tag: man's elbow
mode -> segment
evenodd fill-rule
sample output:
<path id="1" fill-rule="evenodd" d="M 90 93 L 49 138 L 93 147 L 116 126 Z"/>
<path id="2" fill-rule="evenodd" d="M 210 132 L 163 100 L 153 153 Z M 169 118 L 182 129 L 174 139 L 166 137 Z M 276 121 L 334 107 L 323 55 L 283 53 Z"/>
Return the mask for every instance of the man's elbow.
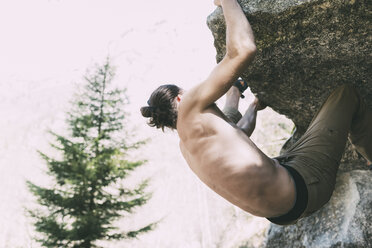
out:
<path id="1" fill-rule="evenodd" d="M 227 52 L 227 56 L 231 59 L 238 59 L 244 62 L 252 61 L 256 55 L 257 49 L 254 43 L 250 43 L 246 44 L 242 44 L 238 47 L 235 49 L 231 50 Z"/>
<path id="2" fill-rule="evenodd" d="M 255 57 L 257 50 L 257 49 L 254 43 L 248 43 L 250 44 L 246 44 L 241 48 L 241 52 L 240 52 L 242 57 L 245 61 L 249 60 L 253 60 L 254 56 Z"/>

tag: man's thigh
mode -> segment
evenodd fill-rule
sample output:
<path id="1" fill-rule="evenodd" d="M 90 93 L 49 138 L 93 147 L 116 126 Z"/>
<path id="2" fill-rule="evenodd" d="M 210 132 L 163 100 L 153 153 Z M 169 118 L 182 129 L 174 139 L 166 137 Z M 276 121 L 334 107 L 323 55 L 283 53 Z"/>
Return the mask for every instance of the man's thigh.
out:
<path id="1" fill-rule="evenodd" d="M 344 151 L 353 116 L 357 108 L 358 99 L 353 88 L 347 85 L 343 85 L 335 90 L 328 98 L 314 117 L 308 129 L 300 139 L 282 155 L 276 158 L 281 162 L 295 169 L 303 178 L 307 187 L 308 193 L 308 205 L 303 215 L 308 215 L 322 207 L 330 198 L 334 189 L 337 172 L 340 160 Z"/>

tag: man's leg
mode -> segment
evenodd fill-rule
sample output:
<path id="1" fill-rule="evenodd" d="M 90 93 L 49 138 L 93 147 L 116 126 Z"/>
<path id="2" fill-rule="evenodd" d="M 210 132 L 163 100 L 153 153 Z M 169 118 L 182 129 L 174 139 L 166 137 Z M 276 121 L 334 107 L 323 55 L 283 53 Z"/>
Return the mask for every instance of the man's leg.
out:
<path id="1" fill-rule="evenodd" d="M 350 131 L 349 139 L 359 152 L 368 160 L 372 160 L 372 111 L 368 109 L 364 101 L 361 99 L 359 94 L 353 86 L 348 85 L 344 85 L 339 87 L 331 94 L 313 119 L 306 133 L 319 130 L 319 129 L 326 130 L 332 134 L 336 133 L 339 135 L 330 135 L 333 137 L 338 137 L 338 140 L 331 139 L 330 141 L 332 145 L 330 148 L 323 144 L 323 150 L 325 154 L 337 161 L 341 159 L 346 141 L 345 136 L 347 137 Z"/>
<path id="2" fill-rule="evenodd" d="M 362 100 L 357 92 L 356 94 L 358 95 L 359 101 L 358 111 L 354 115 L 349 136 L 350 141 L 354 145 L 356 149 L 363 157 L 367 159 L 369 164 L 371 163 L 372 159 L 372 110 L 368 109 L 364 101 Z"/>
<path id="3" fill-rule="evenodd" d="M 304 180 L 308 197 L 308 202 L 306 208 L 301 216 L 306 216 L 319 209 L 328 202 L 333 192 L 339 163 L 343 153 L 350 129 L 354 123 L 354 117 L 359 111 L 360 98 L 353 87 L 346 85 L 339 87 L 331 94 L 313 119 L 308 129 L 302 137 L 284 154 L 277 158 L 281 164 L 288 166 L 294 169 L 301 175 Z M 296 220 L 288 220 L 282 223 L 292 223 Z M 296 193 L 301 195 L 301 192 Z"/>
<path id="4" fill-rule="evenodd" d="M 314 117 L 305 133 L 288 151 L 288 153 L 300 153 L 313 154 L 322 153 L 335 162 L 338 163 L 340 160 L 344 151 L 349 131 L 350 131 L 354 114 L 357 112 L 359 104 L 359 99 L 354 88 L 348 85 L 342 85 L 332 92 Z"/>

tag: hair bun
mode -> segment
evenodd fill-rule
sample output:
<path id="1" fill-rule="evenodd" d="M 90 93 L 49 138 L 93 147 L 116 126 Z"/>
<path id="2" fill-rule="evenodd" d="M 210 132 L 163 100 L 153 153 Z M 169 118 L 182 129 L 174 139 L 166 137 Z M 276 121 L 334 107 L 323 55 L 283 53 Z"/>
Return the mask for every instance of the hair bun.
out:
<path id="1" fill-rule="evenodd" d="M 140 110 L 143 117 L 153 117 L 154 109 L 154 107 L 146 106 L 145 107 L 141 107 L 141 109 Z"/>
<path id="2" fill-rule="evenodd" d="M 177 119 L 177 113 L 178 115 L 177 107 L 175 99 L 180 93 L 181 90 L 178 86 L 169 84 L 160 86 L 152 93 L 147 103 L 148 105 L 144 106 L 140 109 L 142 116 L 149 119 L 148 125 L 153 127 L 160 128 L 164 131 L 164 127 L 168 127 L 172 129 L 176 129 Z"/>

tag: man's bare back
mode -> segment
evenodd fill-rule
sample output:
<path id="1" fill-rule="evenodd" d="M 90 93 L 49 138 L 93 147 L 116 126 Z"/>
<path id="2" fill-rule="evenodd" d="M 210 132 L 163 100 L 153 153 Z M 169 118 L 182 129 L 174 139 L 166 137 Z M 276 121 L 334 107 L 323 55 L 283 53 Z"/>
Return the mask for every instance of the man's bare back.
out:
<path id="1" fill-rule="evenodd" d="M 287 172 L 279 166 L 276 160 L 271 159 L 261 152 L 244 132 L 236 125 L 231 123 L 218 107 L 214 103 L 201 112 L 182 113 L 182 104 L 188 96 L 187 92 L 180 102 L 178 117 L 178 121 L 177 130 L 180 137 L 180 147 L 182 153 L 193 172 L 207 185 L 213 190 L 224 198 L 240 208 L 257 216 L 277 216 L 287 212 L 292 207 L 294 199 L 294 193 L 291 186 L 292 181 Z M 286 181 L 288 183 L 288 187 L 283 187 Z M 276 184 L 281 183 L 280 187 Z"/>

